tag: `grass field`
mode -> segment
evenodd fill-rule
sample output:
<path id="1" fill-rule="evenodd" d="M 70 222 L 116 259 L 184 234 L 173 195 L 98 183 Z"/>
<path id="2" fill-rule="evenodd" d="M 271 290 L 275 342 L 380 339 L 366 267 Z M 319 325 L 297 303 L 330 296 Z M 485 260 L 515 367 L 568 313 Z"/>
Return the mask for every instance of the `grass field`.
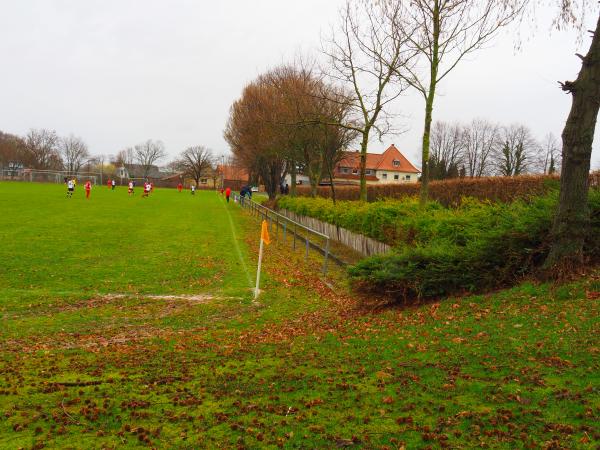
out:
<path id="1" fill-rule="evenodd" d="M 600 324 L 599 319 L 600 273 L 593 272 L 586 278 L 560 287 L 530 283 L 490 295 L 452 299 L 404 309 L 371 310 L 347 291 L 342 271 L 334 268 L 326 284 L 320 275 L 318 256 L 305 265 L 301 250 L 296 254 L 278 242 L 266 248 L 263 292 L 257 303 L 252 301 L 251 288 L 256 262 L 258 222 L 213 192 L 181 193 L 160 188 L 147 199 L 128 197 L 124 188 L 97 187 L 87 202 L 80 187 L 72 199 L 66 199 L 64 186 L 0 182 L 0 448 L 233 448 L 321 448 L 344 447 L 369 448 L 596 448 L 600 442 Z"/>

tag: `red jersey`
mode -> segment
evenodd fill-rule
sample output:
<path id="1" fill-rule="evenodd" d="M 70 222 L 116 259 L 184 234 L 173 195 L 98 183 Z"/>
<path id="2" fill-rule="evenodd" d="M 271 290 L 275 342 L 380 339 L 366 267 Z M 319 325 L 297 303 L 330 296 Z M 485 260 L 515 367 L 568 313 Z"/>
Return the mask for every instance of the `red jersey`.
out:
<path id="1" fill-rule="evenodd" d="M 89 182 L 86 182 L 85 186 L 84 187 L 86 191 L 87 189 L 87 191 L 91 190 L 91 182 L 87 181 Z"/>
<path id="2" fill-rule="evenodd" d="M 226 187 L 225 194 L 228 198 L 229 197 L 231 193 L 231 189 L 228 187 L 227 189 Z"/>

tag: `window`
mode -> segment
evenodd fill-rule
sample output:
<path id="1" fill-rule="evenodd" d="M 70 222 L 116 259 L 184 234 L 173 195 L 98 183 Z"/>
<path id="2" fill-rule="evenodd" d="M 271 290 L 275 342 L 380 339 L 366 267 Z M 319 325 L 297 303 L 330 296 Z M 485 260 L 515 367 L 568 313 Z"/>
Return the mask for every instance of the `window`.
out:
<path id="1" fill-rule="evenodd" d="M 383 173 L 382 175 L 382 179 L 386 180 L 387 178 L 388 173 L 387 175 L 387 173 Z"/>
<path id="2" fill-rule="evenodd" d="M 349 169 L 346 167 L 342 167 L 340 170 L 341 173 L 345 174 L 349 173 Z"/>
<path id="3" fill-rule="evenodd" d="M 372 170 L 370 169 L 366 169 L 365 172 L 366 175 L 372 175 Z"/>
<path id="4" fill-rule="evenodd" d="M 406 181 L 410 181 L 411 180 L 411 176 L 410 175 L 406 175 L 405 178 Z"/>
<path id="5" fill-rule="evenodd" d="M 207 184 L 207 180 L 206 178 L 202 178 L 200 181 L 201 184 Z"/>
<path id="6" fill-rule="evenodd" d="M 352 174 L 356 175 L 357 173 L 358 175 L 358 169 L 353 169 L 352 172 Z"/>
<path id="7" fill-rule="evenodd" d="M 395 175 L 394 176 L 394 180 L 399 180 L 399 175 L 397 174 Z"/>
<path id="8" fill-rule="evenodd" d="M 400 161 L 398 160 L 393 160 L 393 166 L 398 167 L 400 166 Z"/>

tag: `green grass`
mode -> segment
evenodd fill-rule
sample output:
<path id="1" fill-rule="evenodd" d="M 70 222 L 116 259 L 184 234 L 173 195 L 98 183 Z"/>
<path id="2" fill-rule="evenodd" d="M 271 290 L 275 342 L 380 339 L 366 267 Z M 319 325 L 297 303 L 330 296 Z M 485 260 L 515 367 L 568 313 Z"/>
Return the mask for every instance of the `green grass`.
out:
<path id="1" fill-rule="evenodd" d="M 333 292 L 324 284 L 319 273 L 320 259 L 315 255 L 305 264 L 302 249 L 294 254 L 287 243 L 277 242 L 266 248 L 263 293 L 257 303 L 252 301 L 250 287 L 256 260 L 258 223 L 213 192 L 185 193 L 159 189 L 148 199 L 128 198 L 124 189 L 96 188 L 87 202 L 80 189 L 72 200 L 65 199 L 63 186 L 0 183 L 0 448 L 132 448 L 143 446 L 184 448 L 247 447 L 325 448 L 351 446 L 367 448 L 479 447 L 508 448 L 545 447 L 596 448 L 600 437 L 597 425 L 600 414 L 599 273 L 594 271 L 585 279 L 558 287 L 528 283 L 491 295 L 455 299 L 403 309 L 367 311 L 348 292 L 341 271 L 332 267 Z M 181 295 L 172 300 L 154 295 Z"/>

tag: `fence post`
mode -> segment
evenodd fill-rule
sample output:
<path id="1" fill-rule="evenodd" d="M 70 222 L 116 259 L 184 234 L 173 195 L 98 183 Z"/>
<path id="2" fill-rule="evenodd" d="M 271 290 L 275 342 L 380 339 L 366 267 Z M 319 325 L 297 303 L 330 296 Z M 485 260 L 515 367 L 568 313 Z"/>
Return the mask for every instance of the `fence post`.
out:
<path id="1" fill-rule="evenodd" d="M 293 242 L 293 250 L 296 250 L 296 247 L 297 227 L 296 223 L 294 221 L 294 226 L 293 237 L 294 235 Z"/>
<path id="2" fill-rule="evenodd" d="M 309 240 L 307 236 L 306 239 L 306 247 L 305 260 L 308 260 L 309 250 Z"/>
<path id="3" fill-rule="evenodd" d="M 286 241 L 286 236 L 287 222 L 284 222 L 283 225 L 283 240 L 285 244 Z"/>
<path id="4" fill-rule="evenodd" d="M 323 267 L 323 269 L 322 269 L 325 276 L 327 274 L 328 266 L 329 249 L 330 241 L 328 237 L 326 240 L 325 251 Z"/>

